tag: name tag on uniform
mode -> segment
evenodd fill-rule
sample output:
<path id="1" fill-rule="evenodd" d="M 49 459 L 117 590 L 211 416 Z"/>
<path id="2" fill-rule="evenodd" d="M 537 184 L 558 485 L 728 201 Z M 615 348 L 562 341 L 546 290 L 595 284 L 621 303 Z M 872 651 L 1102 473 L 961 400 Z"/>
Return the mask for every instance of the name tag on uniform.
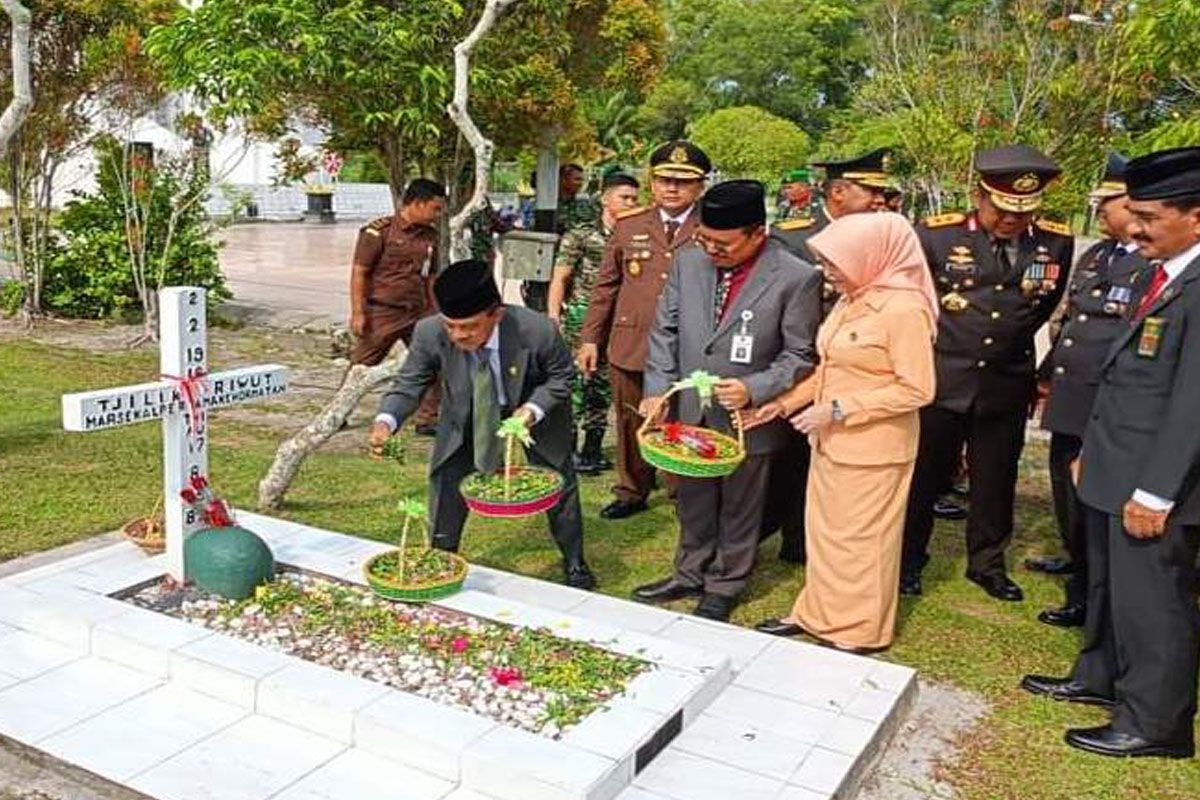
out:
<path id="1" fill-rule="evenodd" d="M 748 331 L 749 322 L 753 319 L 753 312 L 745 309 L 741 314 L 741 324 L 739 333 L 733 335 L 731 341 L 730 362 L 737 364 L 751 364 L 754 338 Z"/>

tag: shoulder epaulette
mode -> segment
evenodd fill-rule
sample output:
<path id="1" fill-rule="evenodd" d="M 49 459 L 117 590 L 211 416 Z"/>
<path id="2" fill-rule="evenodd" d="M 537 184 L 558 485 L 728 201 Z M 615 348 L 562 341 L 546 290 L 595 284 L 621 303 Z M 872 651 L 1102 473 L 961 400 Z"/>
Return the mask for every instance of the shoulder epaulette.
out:
<path id="1" fill-rule="evenodd" d="M 810 218 L 793 218 L 776 222 L 774 226 L 776 230 L 784 231 L 803 230 L 812 227 L 816 224 L 814 219 Z"/>
<path id="2" fill-rule="evenodd" d="M 621 211 L 616 214 L 616 219 L 624 219 L 644 212 L 650 209 L 650 206 L 643 206 Z"/>
<path id="3" fill-rule="evenodd" d="M 386 216 L 375 219 L 362 228 L 361 231 L 370 235 L 379 236 L 383 230 L 387 228 L 392 221 L 392 217 Z"/>
<path id="4" fill-rule="evenodd" d="M 923 219 L 923 224 L 928 228 L 935 228 L 944 227 L 961 224 L 966 221 L 966 217 L 963 213 L 957 212 L 947 213 L 929 216 Z"/>
<path id="5" fill-rule="evenodd" d="M 1040 229 L 1063 236 L 1073 236 L 1070 226 L 1064 223 L 1052 221 L 1047 219 L 1040 218 L 1035 222 L 1035 226 Z"/>

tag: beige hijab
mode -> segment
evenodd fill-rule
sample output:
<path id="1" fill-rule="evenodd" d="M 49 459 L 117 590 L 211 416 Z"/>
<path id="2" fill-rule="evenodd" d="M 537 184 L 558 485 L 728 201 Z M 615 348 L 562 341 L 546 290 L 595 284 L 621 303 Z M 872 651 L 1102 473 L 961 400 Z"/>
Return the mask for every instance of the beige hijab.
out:
<path id="1" fill-rule="evenodd" d="M 808 240 L 808 246 L 820 256 L 835 265 L 851 286 L 848 296 L 853 300 L 873 290 L 886 289 L 915 292 L 923 298 L 930 321 L 935 330 L 939 311 L 939 302 L 928 265 L 919 240 L 912 226 L 902 215 L 891 212 L 849 214 L 838 219 Z"/>

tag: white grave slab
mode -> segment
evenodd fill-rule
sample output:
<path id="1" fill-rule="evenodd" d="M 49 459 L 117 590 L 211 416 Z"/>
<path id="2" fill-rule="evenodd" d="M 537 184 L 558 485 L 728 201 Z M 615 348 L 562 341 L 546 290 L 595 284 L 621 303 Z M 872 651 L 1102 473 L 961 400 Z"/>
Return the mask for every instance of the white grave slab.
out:
<path id="1" fill-rule="evenodd" d="M 88 558 L 0 581 L 0 653 L 16 657 L 0 682 L 0 733 L 158 800 L 249 799 L 361 800 L 387 786 L 407 800 L 691 800 L 729 797 L 820 800 L 850 797 L 902 719 L 915 694 L 915 674 L 905 667 L 683 617 L 679 614 L 569 590 L 484 567 L 472 587 L 443 604 L 506 624 L 544 626 L 557 634 L 641 656 L 656 665 L 618 698 L 555 741 L 241 641 L 179 620 L 152 621 L 148 614 L 91 587 L 96 563 L 119 574 L 142 575 L 150 559 L 122 542 Z M 288 565 L 316 572 L 336 553 L 357 553 L 362 539 L 241 511 L 239 521 L 287 554 Z M 66 586 L 85 603 L 54 602 Z M 124 738 L 111 735 L 124 724 L 131 728 Z M 46 637 L 46 631 L 71 631 L 71 636 Z M 357 569 L 342 577 L 362 583 Z M 549 604 L 537 604 L 543 587 Z"/>
<path id="2" fill-rule="evenodd" d="M 276 396 L 287 390 L 288 369 L 276 363 L 209 374 L 206 317 L 206 290 L 198 287 L 167 287 L 159 292 L 160 334 L 160 379 L 154 382 L 67 395 L 62 397 L 63 425 L 67 431 L 90 432 L 153 420 L 162 421 L 164 457 L 164 507 L 169 574 L 181 582 L 185 577 L 183 544 L 187 536 L 202 527 L 202 520 L 179 496 L 193 476 L 208 476 L 208 410 Z"/>

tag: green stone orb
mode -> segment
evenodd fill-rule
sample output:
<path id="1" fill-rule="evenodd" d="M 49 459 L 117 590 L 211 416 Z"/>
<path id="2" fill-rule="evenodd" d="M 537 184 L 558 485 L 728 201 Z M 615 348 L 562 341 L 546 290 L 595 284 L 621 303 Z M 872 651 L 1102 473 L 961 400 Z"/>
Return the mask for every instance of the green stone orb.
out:
<path id="1" fill-rule="evenodd" d="M 261 538 L 247 529 L 235 526 L 199 530 L 187 539 L 184 546 L 185 569 L 188 579 L 201 589 L 231 600 L 239 601 L 250 597 L 258 585 L 274 578 L 275 564 L 271 550 Z"/>

